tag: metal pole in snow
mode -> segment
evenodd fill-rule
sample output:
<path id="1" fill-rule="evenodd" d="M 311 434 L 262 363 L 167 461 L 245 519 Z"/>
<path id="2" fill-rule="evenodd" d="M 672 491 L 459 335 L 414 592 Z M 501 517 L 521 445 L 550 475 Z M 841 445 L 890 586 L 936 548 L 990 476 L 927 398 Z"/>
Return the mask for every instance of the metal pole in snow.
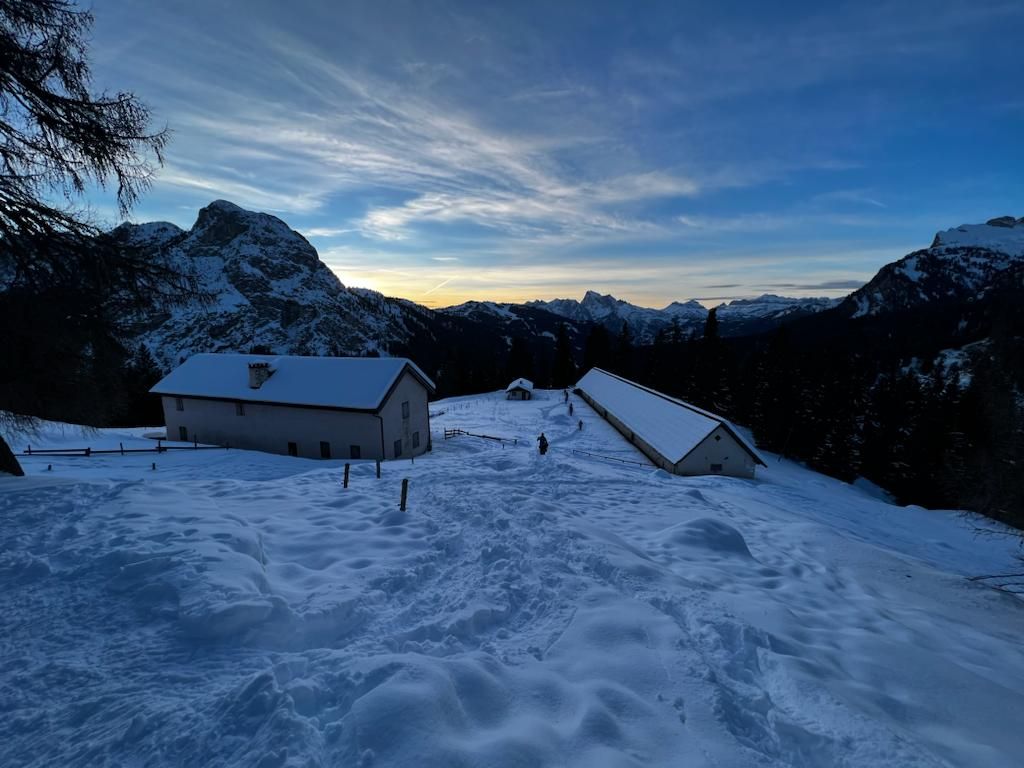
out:
<path id="1" fill-rule="evenodd" d="M 350 464 L 346 463 L 344 467 L 344 474 L 343 487 L 347 488 L 349 484 Z"/>
<path id="2" fill-rule="evenodd" d="M 400 511 L 406 511 L 408 490 L 409 481 L 407 477 L 402 480 L 401 492 Z"/>
<path id="3" fill-rule="evenodd" d="M 381 478 L 381 462 L 378 458 L 378 460 L 376 460 L 376 478 L 379 479 Z"/>

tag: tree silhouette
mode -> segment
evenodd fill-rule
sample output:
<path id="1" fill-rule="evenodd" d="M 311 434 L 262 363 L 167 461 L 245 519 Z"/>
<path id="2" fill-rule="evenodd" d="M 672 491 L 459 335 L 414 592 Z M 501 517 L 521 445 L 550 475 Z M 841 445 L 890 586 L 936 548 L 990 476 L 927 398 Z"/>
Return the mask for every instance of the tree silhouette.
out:
<path id="1" fill-rule="evenodd" d="M 557 388 L 565 387 L 575 383 L 577 370 L 566 325 L 563 323 L 559 325 L 556 341 L 552 373 L 553 385 Z"/>
<path id="2" fill-rule="evenodd" d="M 150 111 L 130 93 L 93 93 L 87 53 L 87 36 L 93 20 L 91 13 L 61 0 L 0 0 L 0 272 L 6 284 L 0 298 L 0 327 L 14 330 L 0 347 L 0 367 L 5 371 L 0 391 L 0 427 L 26 427 L 45 404 L 43 395 L 74 397 L 96 379 L 87 377 L 131 356 L 117 345 L 113 318 L 123 307 L 177 297 L 185 286 L 165 264 L 145 260 L 106 235 L 77 203 L 89 186 L 114 187 L 120 214 L 125 215 L 149 184 L 168 138 L 166 131 L 150 131 Z M 0 470 L 21 474 L 21 470 L 5 442 L 0 437 Z M 43 317 L 56 307 L 59 317 Z"/>

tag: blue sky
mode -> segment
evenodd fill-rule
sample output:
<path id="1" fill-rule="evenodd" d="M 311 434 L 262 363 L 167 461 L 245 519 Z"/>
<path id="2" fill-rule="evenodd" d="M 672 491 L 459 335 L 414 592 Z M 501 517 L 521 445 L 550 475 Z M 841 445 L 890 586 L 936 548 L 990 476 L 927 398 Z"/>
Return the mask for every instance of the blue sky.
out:
<path id="1" fill-rule="evenodd" d="M 936 230 L 1006 214 L 1024 215 L 1024 51 L 1024 2 L 775 3 L 423 2 L 136 2 L 95 0 L 94 71 L 97 87 L 133 90 L 174 133 L 165 168 L 132 217 L 191 225 L 198 209 L 216 197 L 278 215 L 307 236 L 343 281 L 438 306 L 466 300 L 578 297 L 591 288 L 651 306 L 694 297 L 709 303 L 768 292 L 792 295 L 843 295 L 907 251 L 928 245 Z M 109 211 L 105 198 L 95 197 L 98 212 Z"/>

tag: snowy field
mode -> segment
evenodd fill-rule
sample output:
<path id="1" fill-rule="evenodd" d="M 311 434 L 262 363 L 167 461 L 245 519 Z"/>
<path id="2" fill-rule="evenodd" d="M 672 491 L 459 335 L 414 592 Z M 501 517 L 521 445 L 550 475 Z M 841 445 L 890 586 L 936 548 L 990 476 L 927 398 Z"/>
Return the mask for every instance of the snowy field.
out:
<path id="1" fill-rule="evenodd" d="M 341 488 L 341 464 L 234 451 L 24 459 L 29 478 L 0 480 L 0 764 L 7 766 L 580 766 L 1019 766 L 1024 764 L 1024 601 L 966 580 L 966 575 L 1012 571 L 1017 548 L 1006 538 L 980 537 L 956 514 L 901 507 L 771 456 L 756 480 L 673 477 L 650 468 L 596 458 L 573 450 L 643 462 L 643 458 L 577 399 L 570 419 L 558 393 L 540 392 L 533 402 L 508 402 L 497 394 L 432 403 L 434 452 L 414 461 L 387 462 L 378 481 L 370 464 L 354 465 L 349 489 Z M 150 447 L 141 430 L 89 433 L 53 427 L 14 446 Z M 442 440 L 444 427 L 520 439 L 516 446 L 467 437 Z M 410 478 L 409 510 L 398 512 L 400 479 Z M 552 441 L 548 456 L 538 456 L 535 439 L 542 429 Z"/>

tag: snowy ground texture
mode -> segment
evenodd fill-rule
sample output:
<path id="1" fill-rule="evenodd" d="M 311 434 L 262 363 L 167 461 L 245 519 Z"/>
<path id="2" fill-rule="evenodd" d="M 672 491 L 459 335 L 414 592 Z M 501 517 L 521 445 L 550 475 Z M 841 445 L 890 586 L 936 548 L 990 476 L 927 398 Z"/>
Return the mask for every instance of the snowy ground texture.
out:
<path id="1" fill-rule="evenodd" d="M 433 403 L 434 452 L 411 462 L 388 462 L 379 481 L 368 464 L 355 466 L 349 489 L 341 488 L 341 464 L 229 450 L 26 460 L 29 479 L 0 479 L 0 764 L 14 765 L 449 766 L 1019 766 L 1024 763 L 1024 601 L 967 581 L 964 575 L 1012 570 L 1017 549 L 1010 540 L 978 536 L 955 514 L 892 506 L 860 490 L 770 457 L 756 482 L 717 477 L 686 479 L 571 452 L 576 450 L 643 460 L 579 400 L 571 420 L 558 393 L 539 392 L 531 402 L 508 402 L 499 394 Z M 38 445 L 146 445 L 140 430 L 86 435 L 51 428 L 31 441 Z M 517 447 L 468 437 L 441 440 L 443 426 L 519 438 Z M 411 479 L 408 513 L 397 511 L 401 478 Z M 543 429 L 553 443 L 548 456 L 538 456 L 533 438 Z"/>

